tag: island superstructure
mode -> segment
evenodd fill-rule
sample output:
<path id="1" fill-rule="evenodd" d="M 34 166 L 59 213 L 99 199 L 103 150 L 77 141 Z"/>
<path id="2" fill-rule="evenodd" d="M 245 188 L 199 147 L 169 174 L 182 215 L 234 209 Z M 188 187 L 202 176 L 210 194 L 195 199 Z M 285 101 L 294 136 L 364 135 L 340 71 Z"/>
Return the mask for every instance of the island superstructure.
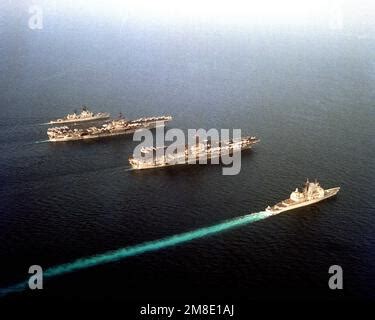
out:
<path id="1" fill-rule="evenodd" d="M 164 126 L 166 122 L 171 121 L 172 117 L 168 115 L 166 116 L 150 117 L 133 120 L 119 119 L 110 121 L 99 127 L 94 126 L 87 128 L 76 128 L 72 129 L 67 126 L 48 128 L 47 133 L 50 141 L 55 142 L 69 141 L 100 138 L 121 135 L 134 133 L 137 129 L 150 129 L 159 126 Z"/>
<path id="2" fill-rule="evenodd" d="M 266 211 L 275 214 L 313 204 L 329 198 L 335 196 L 339 191 L 341 187 L 336 187 L 329 189 L 323 189 L 317 181 L 313 182 L 309 182 L 309 180 L 307 180 L 304 187 L 301 192 L 296 187 L 296 190 L 292 192 L 289 198 L 274 205 L 266 207 Z"/>
<path id="3" fill-rule="evenodd" d="M 129 162 L 132 168 L 136 170 L 157 168 L 176 165 L 193 164 L 197 164 L 200 158 L 212 159 L 221 157 L 223 153 L 230 154 L 237 150 L 240 151 L 253 148 L 251 147 L 260 141 L 257 137 L 251 136 L 253 137 L 247 136 L 236 140 L 220 141 L 215 141 L 208 143 L 198 142 L 192 145 L 187 145 L 183 146 L 183 151 L 167 154 L 164 151 L 162 156 L 157 156 L 157 148 L 153 147 L 141 148 L 142 157 L 130 157 Z M 167 147 L 162 148 L 166 149 Z"/>
<path id="4" fill-rule="evenodd" d="M 82 109 L 81 113 L 77 114 L 77 112 L 72 113 L 74 114 L 69 114 L 63 118 L 58 119 L 50 121 L 48 124 L 63 124 L 70 123 L 87 122 L 103 120 L 109 119 L 110 115 L 109 113 L 104 113 L 100 112 L 98 113 L 94 113 L 88 110 L 87 107 L 83 106 Z"/>

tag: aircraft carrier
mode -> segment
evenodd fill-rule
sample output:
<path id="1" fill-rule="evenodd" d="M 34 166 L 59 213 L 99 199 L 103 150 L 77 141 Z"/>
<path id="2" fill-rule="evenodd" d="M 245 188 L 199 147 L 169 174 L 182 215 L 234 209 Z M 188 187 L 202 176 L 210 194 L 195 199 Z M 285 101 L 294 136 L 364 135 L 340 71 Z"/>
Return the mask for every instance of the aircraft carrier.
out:
<path id="1" fill-rule="evenodd" d="M 81 113 L 77 114 L 77 112 L 72 113 L 74 114 L 69 114 L 63 118 L 58 119 L 54 120 L 52 120 L 47 124 L 58 124 L 77 123 L 88 122 L 104 120 L 109 119 L 110 115 L 109 113 L 104 113 L 100 112 L 98 113 L 94 113 L 88 110 L 87 107 L 83 106 L 82 109 Z"/>
<path id="2" fill-rule="evenodd" d="M 165 125 L 165 123 L 172 120 L 172 116 L 167 115 L 167 116 L 150 117 L 133 120 L 120 119 L 109 121 L 100 127 L 92 126 L 88 128 L 72 128 L 65 126 L 49 128 L 47 131 L 49 141 L 56 142 L 73 141 L 78 140 L 95 139 L 135 133 L 134 132 L 139 129 L 149 129 Z"/>

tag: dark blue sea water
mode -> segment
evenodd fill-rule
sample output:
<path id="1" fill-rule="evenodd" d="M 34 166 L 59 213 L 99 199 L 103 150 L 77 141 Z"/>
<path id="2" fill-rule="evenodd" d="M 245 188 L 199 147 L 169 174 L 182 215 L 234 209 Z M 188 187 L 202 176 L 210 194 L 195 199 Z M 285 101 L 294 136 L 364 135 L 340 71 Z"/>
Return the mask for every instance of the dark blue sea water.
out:
<path id="1" fill-rule="evenodd" d="M 14 297 L 37 295 L 62 298 L 120 299 L 142 301 L 198 299 L 256 299 L 313 298 L 318 299 L 375 298 L 374 134 L 375 80 L 374 40 L 343 33 L 266 29 L 198 25 L 144 24 L 128 21 L 123 25 L 101 24 L 75 17 L 46 20 L 44 30 L 30 30 L 24 22 L 25 12 L 2 20 L 0 76 L 0 263 L 0 288 L 25 280 L 30 265 L 38 264 L 46 268 L 77 259 L 210 225 L 251 212 L 261 211 L 268 205 L 288 197 L 291 190 L 303 183 L 306 177 L 318 178 L 324 187 L 342 186 L 337 199 L 283 214 L 178 246 L 59 276 L 45 282 L 43 291 L 38 293 L 22 292 Z M 241 128 L 243 133 L 260 136 L 262 142 L 242 156 L 242 170 L 238 176 L 223 176 L 220 166 L 193 166 L 139 172 L 127 171 L 127 159 L 136 145 L 131 136 L 95 141 L 53 144 L 36 142 L 46 140 L 46 127 L 39 124 L 66 114 L 83 103 L 97 111 L 121 113 L 130 118 L 171 113 L 174 118 L 169 127 L 183 128 Z M 335 264 L 342 266 L 344 273 L 344 291 L 331 291 L 328 287 L 328 268 Z"/>

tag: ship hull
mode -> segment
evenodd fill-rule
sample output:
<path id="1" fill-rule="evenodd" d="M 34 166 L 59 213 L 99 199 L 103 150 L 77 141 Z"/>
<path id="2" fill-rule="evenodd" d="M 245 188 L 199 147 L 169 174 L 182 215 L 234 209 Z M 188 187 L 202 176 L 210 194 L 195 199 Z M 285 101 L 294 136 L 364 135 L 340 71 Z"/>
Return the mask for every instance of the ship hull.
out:
<path id="1" fill-rule="evenodd" d="M 133 134 L 136 130 L 150 129 L 161 126 L 165 126 L 163 125 L 157 125 L 157 122 L 149 122 L 151 123 L 144 124 L 144 126 L 137 128 L 127 129 L 114 131 L 114 132 L 103 133 L 93 134 L 89 134 L 81 136 L 66 136 L 59 138 L 50 138 L 49 141 L 54 142 L 60 142 L 75 141 L 84 140 L 95 139 L 124 135 Z M 162 122 L 166 122 L 168 121 L 164 121 Z"/>
<path id="2" fill-rule="evenodd" d="M 323 197 L 299 203 L 292 204 L 287 206 L 283 208 L 276 209 L 270 208 L 272 209 L 266 209 L 267 212 L 271 212 L 273 214 L 278 214 L 282 212 L 288 211 L 307 206 L 320 202 L 332 197 L 336 196 L 340 189 L 340 187 L 337 187 L 325 190 L 325 193 Z"/>

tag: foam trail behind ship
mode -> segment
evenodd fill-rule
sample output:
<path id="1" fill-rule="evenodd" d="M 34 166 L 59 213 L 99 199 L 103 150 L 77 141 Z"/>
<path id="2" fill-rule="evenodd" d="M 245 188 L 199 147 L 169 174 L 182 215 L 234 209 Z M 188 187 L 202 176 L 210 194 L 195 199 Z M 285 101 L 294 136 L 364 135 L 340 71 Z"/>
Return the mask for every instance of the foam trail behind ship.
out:
<path id="1" fill-rule="evenodd" d="M 37 141 L 33 142 L 36 144 L 45 143 L 51 142 L 48 140 L 42 140 L 41 141 Z"/>
<path id="2" fill-rule="evenodd" d="M 63 264 L 46 269 L 43 274 L 43 280 L 68 273 L 103 264 L 118 261 L 133 256 L 139 255 L 145 253 L 159 250 L 181 244 L 190 241 L 215 234 L 237 227 L 255 222 L 272 216 L 274 214 L 264 211 L 259 212 L 246 215 L 227 220 L 223 222 L 210 226 L 183 233 L 178 234 L 157 240 L 142 243 L 137 245 L 125 247 L 120 249 L 89 257 L 81 258 L 69 263 Z M 0 297 L 16 292 L 20 292 L 28 288 L 28 280 L 6 288 L 0 288 Z"/>

